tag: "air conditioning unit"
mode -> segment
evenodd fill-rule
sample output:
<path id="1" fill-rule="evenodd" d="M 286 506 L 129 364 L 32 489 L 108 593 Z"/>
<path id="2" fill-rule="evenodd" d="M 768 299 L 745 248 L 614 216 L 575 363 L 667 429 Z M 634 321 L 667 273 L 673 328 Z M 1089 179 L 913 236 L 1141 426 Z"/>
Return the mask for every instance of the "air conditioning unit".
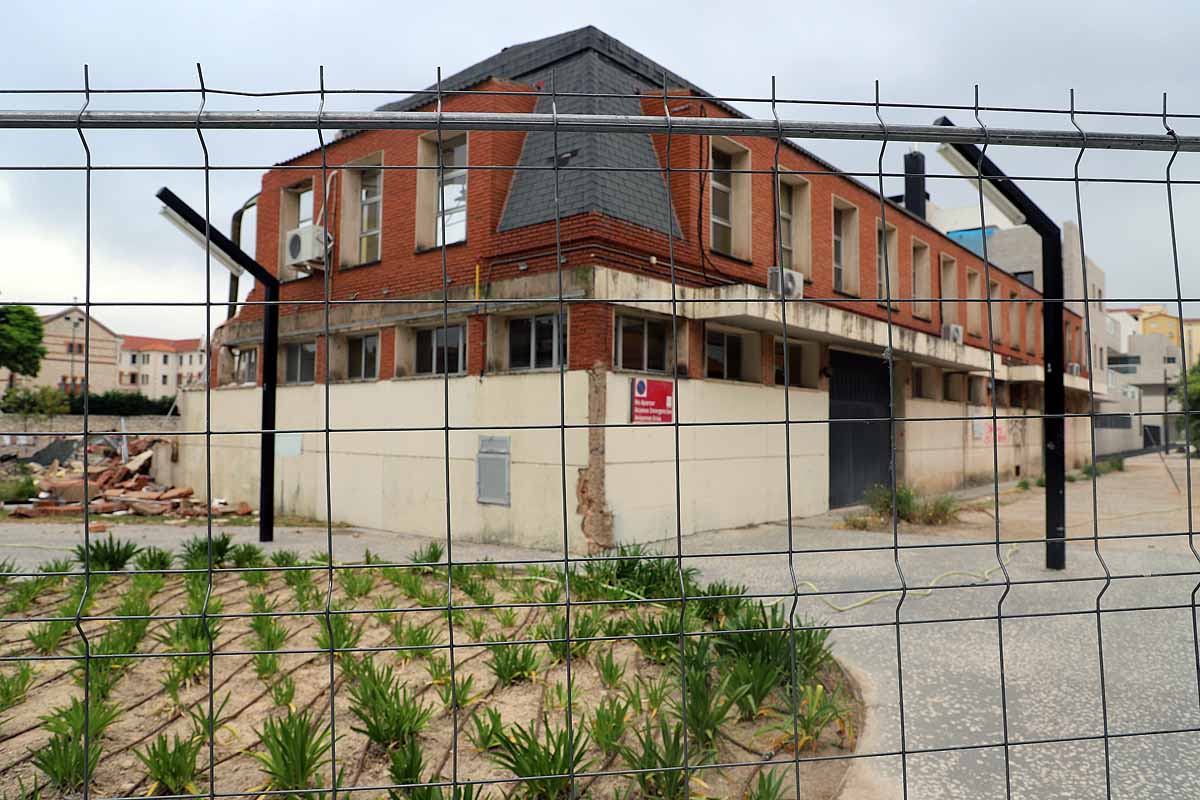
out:
<path id="1" fill-rule="evenodd" d="M 792 299 L 802 299 L 804 295 L 804 275 L 798 271 L 777 267 L 770 267 L 768 271 L 768 291 L 774 295 Z"/>
<path id="2" fill-rule="evenodd" d="M 1078 376 L 1081 374 L 1081 365 L 1077 362 L 1069 362 L 1067 365 L 1067 372 L 1069 375 Z"/>
<path id="3" fill-rule="evenodd" d="M 324 254 L 332 244 L 332 236 L 327 244 L 323 227 L 314 225 L 306 225 L 288 231 L 285 238 L 285 264 L 289 266 L 295 266 L 306 270 L 323 264 Z"/>
<path id="4" fill-rule="evenodd" d="M 941 334 L 942 338 L 947 339 L 956 344 L 963 344 L 964 336 L 964 330 L 962 325 L 956 324 L 948 324 L 943 324 Z"/>

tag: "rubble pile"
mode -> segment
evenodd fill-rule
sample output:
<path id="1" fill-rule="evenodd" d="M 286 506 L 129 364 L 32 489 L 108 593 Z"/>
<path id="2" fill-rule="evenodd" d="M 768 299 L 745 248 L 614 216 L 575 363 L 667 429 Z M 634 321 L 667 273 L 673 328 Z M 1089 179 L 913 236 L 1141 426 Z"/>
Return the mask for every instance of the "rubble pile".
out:
<path id="1" fill-rule="evenodd" d="M 36 455 L 25 463 L 39 491 L 30 504 L 17 506 L 9 512 L 14 517 L 70 516 L 83 514 L 84 503 L 88 504 L 89 515 L 104 516 L 140 515 L 184 518 L 193 517 L 235 515 L 248 516 L 253 510 L 245 502 L 233 506 L 217 498 L 209 509 L 202 500 L 196 501 L 193 488 L 161 485 L 154 482 L 151 472 L 155 443 L 168 441 L 157 437 L 129 439 L 120 450 L 109 441 L 95 442 L 88 447 L 86 468 L 84 461 L 72 458 L 61 463 L 55 456 L 46 463 Z"/>

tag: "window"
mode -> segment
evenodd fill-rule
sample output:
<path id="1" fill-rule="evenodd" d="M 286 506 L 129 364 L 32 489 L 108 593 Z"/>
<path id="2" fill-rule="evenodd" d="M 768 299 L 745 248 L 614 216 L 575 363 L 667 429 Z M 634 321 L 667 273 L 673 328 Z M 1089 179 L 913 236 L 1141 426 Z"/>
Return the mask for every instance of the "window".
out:
<path id="1" fill-rule="evenodd" d="M 730 140 L 713 138 L 711 142 L 710 199 L 710 233 L 712 250 L 726 255 L 749 260 L 750 256 L 750 238 L 751 212 L 749 175 L 746 171 L 750 169 L 750 155 L 747 149 Z"/>
<path id="2" fill-rule="evenodd" d="M 1003 337 L 1002 332 L 1003 304 L 1001 298 L 1000 284 L 996 281 L 989 282 L 989 318 L 992 341 L 997 343 L 1002 341 Z"/>
<path id="3" fill-rule="evenodd" d="M 508 324 L 509 369 L 549 368 L 557 367 L 566 360 L 566 346 L 564 332 L 566 319 L 553 314 L 511 319 Z"/>
<path id="4" fill-rule="evenodd" d="M 935 399 L 934 392 L 936 384 L 934 371 L 932 367 L 913 365 L 912 370 L 912 397 L 919 399 Z"/>
<path id="5" fill-rule="evenodd" d="M 257 382 L 257 358 L 258 352 L 257 348 L 235 350 L 235 368 L 234 383 L 252 384 Z"/>
<path id="6" fill-rule="evenodd" d="M 957 303 L 948 303 L 949 300 L 957 300 L 959 295 L 957 262 L 954 258 L 944 255 L 940 257 L 939 274 L 940 284 L 939 307 L 942 324 L 960 324 L 961 317 Z"/>
<path id="7" fill-rule="evenodd" d="M 382 169 L 366 169 L 359 172 L 359 195 L 358 199 L 359 223 L 357 256 L 359 265 L 379 260 L 381 256 L 381 195 Z"/>
<path id="8" fill-rule="evenodd" d="M 807 278 L 811 278 L 810 196 L 808 183 L 804 181 L 782 176 L 779 186 L 779 208 L 780 266 L 801 272 Z"/>
<path id="9" fill-rule="evenodd" d="M 378 344 L 379 340 L 377 333 L 368 335 L 351 337 L 348 340 L 348 377 L 352 380 L 372 380 L 377 377 L 378 361 Z"/>
<path id="10" fill-rule="evenodd" d="M 708 378 L 735 380 L 741 379 L 742 369 L 742 340 L 740 335 L 719 330 L 708 329 L 706 333 L 706 374 Z"/>
<path id="11" fill-rule="evenodd" d="M 803 345 L 799 342 L 788 340 L 785 347 L 784 339 L 776 338 L 774 342 L 774 384 L 781 386 L 786 385 L 796 387 L 803 385 Z"/>
<path id="12" fill-rule="evenodd" d="M 1109 357 L 1109 367 L 1112 371 L 1124 374 L 1136 374 L 1141 361 L 1140 355 L 1117 354 Z"/>
<path id="13" fill-rule="evenodd" d="M 1177 363 L 1177 357 L 1173 355 L 1166 355 L 1163 359 L 1163 364 L 1173 364 Z"/>
<path id="14" fill-rule="evenodd" d="M 1032 271 L 1018 271 L 1013 273 L 1014 277 L 1019 281 L 1031 287 L 1036 288 L 1036 284 L 1035 273 Z"/>
<path id="15" fill-rule="evenodd" d="M 138 385 L 138 373 L 132 371 L 129 376 L 129 385 Z"/>
<path id="16" fill-rule="evenodd" d="M 163 365 L 169 365 L 169 355 L 165 354 L 162 357 L 162 361 Z"/>
<path id="17" fill-rule="evenodd" d="M 306 383 L 313 382 L 315 378 L 315 368 L 316 346 L 315 342 L 304 342 L 302 343 L 293 343 L 286 345 L 285 360 L 285 383 Z"/>
<path id="18" fill-rule="evenodd" d="M 295 227 L 299 227 L 312 224 L 314 217 L 314 197 L 311 182 L 308 185 L 295 191 L 298 211 L 297 219 Z"/>
<path id="19" fill-rule="evenodd" d="M 136 353 L 131 353 L 130 356 L 130 363 L 131 365 L 135 365 L 137 364 L 137 360 L 138 358 Z"/>
<path id="20" fill-rule="evenodd" d="M 161 384 L 164 386 L 168 385 L 168 376 L 164 374 L 164 375 L 161 376 Z"/>
<path id="21" fill-rule="evenodd" d="M 282 190 L 280 198 L 279 237 L 280 280 L 292 280 L 307 277 L 307 273 L 292 266 L 286 266 L 287 258 L 287 236 L 290 231 L 300 227 L 312 225 L 314 221 L 314 193 L 312 180 L 308 180 Z"/>
<path id="22" fill-rule="evenodd" d="M 617 316 L 616 359 L 618 368 L 624 369 L 662 372 L 667 370 L 668 350 L 668 326 L 665 321 L 623 316 Z"/>
<path id="23" fill-rule="evenodd" d="M 972 270 L 967 270 L 967 297 L 972 301 L 967 304 L 967 332 L 976 336 L 982 336 L 982 323 L 981 302 L 977 301 L 983 299 L 983 283 L 979 273 Z"/>
<path id="24" fill-rule="evenodd" d="M 150 360 L 148 352 L 141 354 L 141 363 L 144 365 L 148 365 Z"/>
<path id="25" fill-rule="evenodd" d="M 914 238 L 912 245 L 913 293 L 916 299 L 913 304 L 912 315 L 927 320 L 931 319 L 932 293 L 930 250 L 928 245 Z"/>
<path id="26" fill-rule="evenodd" d="M 193 363 L 193 355 L 189 353 L 187 363 L 190 365 L 194 364 Z"/>
<path id="27" fill-rule="evenodd" d="M 835 197 L 833 209 L 833 257 L 832 261 L 833 275 L 833 287 L 835 291 L 850 294 L 857 294 L 859 290 L 857 223 L 858 211 L 854 206 Z"/>
<path id="28" fill-rule="evenodd" d="M 1036 317 L 1035 319 L 1036 305 L 1034 302 L 1025 302 L 1025 351 L 1029 353 L 1037 353 L 1036 332 Z"/>
<path id="29" fill-rule="evenodd" d="M 712 229 L 711 233 L 713 249 L 719 252 L 732 255 L 733 249 L 732 201 L 732 156 L 728 153 L 714 150 L 712 158 L 712 209 L 711 213 Z"/>
<path id="30" fill-rule="evenodd" d="M 427 249 L 465 241 L 467 236 L 467 193 L 468 137 L 465 133 L 452 136 L 443 135 L 440 150 L 437 134 L 429 133 L 420 138 L 418 146 L 418 165 L 426 168 L 417 171 L 416 246 L 418 250 Z"/>
<path id="31" fill-rule="evenodd" d="M 416 332 L 416 345 L 415 374 L 446 374 L 448 365 L 450 374 L 465 372 L 465 340 L 463 325 L 455 325 L 447 328 L 443 327 L 420 330 Z"/>
<path id="32" fill-rule="evenodd" d="M 792 185 L 782 182 L 779 188 L 780 266 L 791 269 L 795 261 L 793 253 L 794 249 L 793 235 L 794 193 Z"/>
<path id="33" fill-rule="evenodd" d="M 149 383 L 149 376 L 145 374 L 141 374 L 141 384 L 144 385 L 148 385 Z"/>
<path id="34" fill-rule="evenodd" d="M 1021 343 L 1021 331 L 1019 318 L 1020 304 L 1018 300 L 1018 295 L 1014 292 L 1009 292 L 1008 312 L 1009 328 L 1009 342 L 1011 347 L 1018 349 Z"/>
<path id="35" fill-rule="evenodd" d="M 197 363 L 201 365 L 203 365 L 204 361 L 204 354 L 202 353 L 198 353 L 197 356 Z"/>
<path id="36" fill-rule="evenodd" d="M 894 226 L 888 225 L 885 233 L 882 222 L 878 221 L 876 233 L 876 265 L 877 297 L 881 305 L 886 305 L 890 296 L 892 307 L 898 307 L 897 299 L 900 295 L 898 253 L 898 232 Z M 887 273 L 885 281 L 885 264 L 887 269 Z"/>

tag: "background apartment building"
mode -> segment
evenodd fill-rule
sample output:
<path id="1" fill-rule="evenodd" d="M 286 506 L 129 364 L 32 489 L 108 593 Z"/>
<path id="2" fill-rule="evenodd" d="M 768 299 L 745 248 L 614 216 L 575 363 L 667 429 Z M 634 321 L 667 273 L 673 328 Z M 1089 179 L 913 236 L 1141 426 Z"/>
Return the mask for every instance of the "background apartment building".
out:
<path id="1" fill-rule="evenodd" d="M 92 392 L 101 393 L 118 387 L 118 358 L 121 337 L 93 317 L 89 318 L 81 308 L 74 306 L 41 318 L 44 329 L 43 342 L 46 352 L 37 376 L 16 375 L 0 368 L 0 386 L 50 386 L 72 394 L 83 390 L 85 375 L 85 364 Z"/>
<path id="2" fill-rule="evenodd" d="M 174 396 L 180 389 L 195 386 L 203 386 L 207 372 L 205 365 L 206 349 L 202 338 L 172 340 L 152 337 L 126 336 L 121 338 L 118 378 L 119 388 L 139 393 L 154 399 Z"/>
<path id="3" fill-rule="evenodd" d="M 908 420 L 896 427 L 899 479 L 927 489 L 946 489 L 991 474 L 995 446 L 1005 475 L 1038 474 L 1041 456 L 1040 420 L 1022 418 L 1041 407 L 1041 299 L 1038 291 L 941 232 L 925 218 L 889 201 L 799 146 L 781 148 L 779 187 L 770 172 L 776 143 L 756 137 L 691 137 L 668 144 L 666 136 L 561 132 L 534 132 L 354 131 L 265 173 L 258 202 L 257 258 L 282 279 L 278 419 L 279 435 L 275 493 L 280 511 L 323 516 L 327 457 L 335 516 L 358 525 L 429 533 L 444 532 L 444 475 L 422 467 L 446 448 L 442 425 L 463 426 L 449 436 L 451 511 L 458 536 L 549 546 L 562 542 L 560 447 L 574 496 L 567 522 L 571 546 L 582 549 L 674 536 L 676 511 L 673 428 L 642 422 L 680 420 L 680 503 L 684 531 L 753 524 L 855 503 L 867 487 L 888 481 L 889 407 Z M 550 97 L 536 96 L 554 73 L 562 113 L 664 114 L 661 80 L 666 73 L 672 116 L 737 116 L 736 110 L 593 27 L 511 47 L 444 80 L 444 110 L 549 112 Z M 262 305 L 246 305 L 214 334 L 212 417 L 214 428 L 257 428 L 262 378 Z M 258 494 L 256 440 L 219 435 L 214 437 L 213 494 L 252 501 Z M 202 444 L 181 441 L 182 482 L 201 483 Z M 184 425 L 204 427 L 204 395 L 183 392 Z M 1080 316 L 1067 312 L 1065 330 L 1071 362 L 1082 362 Z M 792 485 L 783 481 L 785 395 L 792 424 Z M 1067 377 L 1069 408 L 1086 406 L 1086 371 Z M 1069 457 L 1081 464 L 1087 426 L 1068 424 Z M 423 92 L 382 108 L 429 111 L 434 95 Z M 985 323 L 987 292 L 1016 300 L 993 311 L 990 341 Z M 783 294 L 767 289 L 776 266 L 784 267 Z M 326 277 L 321 245 L 326 226 L 332 234 Z M 896 364 L 892 383 L 884 350 L 890 346 Z M 1003 418 L 991 423 L 993 399 Z"/>
<path id="4" fill-rule="evenodd" d="M 0 368 L 0 386 L 51 386 L 70 393 L 82 392 L 84 384 L 86 358 L 91 393 L 96 394 L 119 390 L 139 393 L 151 398 L 172 397 L 183 387 L 203 386 L 207 377 L 206 348 L 203 338 L 167 339 L 117 334 L 92 316 L 89 320 L 82 308 L 73 307 L 42 317 L 46 355 L 37 376 L 14 375 Z M 85 337 L 85 325 L 90 325 L 90 339 Z"/>

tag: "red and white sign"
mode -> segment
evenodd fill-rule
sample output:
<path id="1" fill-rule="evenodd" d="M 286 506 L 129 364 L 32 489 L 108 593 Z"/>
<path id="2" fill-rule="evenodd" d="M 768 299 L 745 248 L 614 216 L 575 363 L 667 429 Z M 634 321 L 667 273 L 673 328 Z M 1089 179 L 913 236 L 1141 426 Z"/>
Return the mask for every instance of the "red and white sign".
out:
<path id="1" fill-rule="evenodd" d="M 672 381 L 639 377 L 633 377 L 631 381 L 631 396 L 630 419 L 631 423 L 673 423 L 673 396 L 674 386 Z"/>

